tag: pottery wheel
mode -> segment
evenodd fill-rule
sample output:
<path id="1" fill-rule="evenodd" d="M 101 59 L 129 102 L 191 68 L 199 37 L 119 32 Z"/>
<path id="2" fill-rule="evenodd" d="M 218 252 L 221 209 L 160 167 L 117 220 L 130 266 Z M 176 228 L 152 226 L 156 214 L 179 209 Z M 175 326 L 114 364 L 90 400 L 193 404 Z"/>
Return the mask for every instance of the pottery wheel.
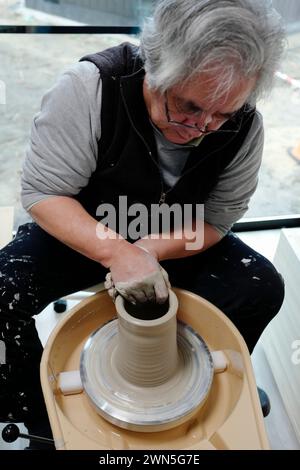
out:
<path id="1" fill-rule="evenodd" d="M 112 320 L 93 333 L 87 341 L 81 354 L 80 369 L 81 378 L 84 389 L 91 403 L 99 414 L 103 416 L 106 420 L 123 428 L 143 432 L 151 432 L 168 429 L 179 425 L 197 412 L 204 403 L 209 393 L 213 377 L 213 364 L 211 355 L 205 342 L 191 327 L 180 322 L 177 325 L 178 361 L 178 366 L 173 376 L 165 383 L 154 386 L 145 387 L 137 386 L 126 381 L 118 371 L 114 363 L 114 356 L 117 348 L 118 330 L 118 320 Z"/>

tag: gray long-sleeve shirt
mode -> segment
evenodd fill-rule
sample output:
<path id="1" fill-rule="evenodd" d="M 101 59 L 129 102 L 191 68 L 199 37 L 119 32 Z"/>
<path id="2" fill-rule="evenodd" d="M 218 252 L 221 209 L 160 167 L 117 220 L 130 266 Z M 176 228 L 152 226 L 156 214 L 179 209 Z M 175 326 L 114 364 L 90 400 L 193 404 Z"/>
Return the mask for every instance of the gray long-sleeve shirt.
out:
<path id="1" fill-rule="evenodd" d="M 40 201 L 51 196 L 73 196 L 79 193 L 82 188 L 86 186 L 97 165 L 98 151 L 98 141 L 101 146 L 101 121 L 102 83 L 98 68 L 90 62 L 81 62 L 76 64 L 62 75 L 52 89 L 47 92 L 43 98 L 40 112 L 35 116 L 32 126 L 30 142 L 23 167 L 22 182 L 22 202 L 25 209 L 29 210 Z M 241 218 L 248 208 L 249 199 L 256 189 L 263 148 L 263 129 L 261 115 L 256 113 L 252 127 L 243 146 L 221 175 L 205 204 L 205 221 L 213 226 L 223 235 L 228 231 L 234 222 Z M 164 179 L 168 185 L 174 185 L 179 176 L 190 148 L 170 143 L 156 132 L 156 138 L 159 160 Z"/>

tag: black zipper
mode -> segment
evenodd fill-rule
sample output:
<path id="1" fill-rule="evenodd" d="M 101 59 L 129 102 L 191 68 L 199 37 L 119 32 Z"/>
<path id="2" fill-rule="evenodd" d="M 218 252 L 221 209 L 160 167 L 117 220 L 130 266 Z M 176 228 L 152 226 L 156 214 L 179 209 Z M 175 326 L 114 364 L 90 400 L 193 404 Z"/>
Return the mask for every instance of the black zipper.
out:
<path id="1" fill-rule="evenodd" d="M 135 126 L 132 120 L 126 101 L 124 96 L 123 91 L 122 83 L 120 81 L 120 86 L 122 99 L 129 119 L 132 126 L 137 135 L 138 135 L 144 144 L 151 159 L 154 163 L 158 170 L 159 176 L 160 177 L 161 191 L 159 201 L 159 205 L 160 205 L 165 202 L 167 194 L 170 190 L 165 190 L 164 182 L 163 179 L 160 167 L 156 161 L 153 156 L 150 148 L 148 144 L 142 135 Z"/>
<path id="2" fill-rule="evenodd" d="M 161 192 L 159 203 L 160 206 L 162 204 L 165 203 L 166 198 L 167 194 L 167 192 Z"/>

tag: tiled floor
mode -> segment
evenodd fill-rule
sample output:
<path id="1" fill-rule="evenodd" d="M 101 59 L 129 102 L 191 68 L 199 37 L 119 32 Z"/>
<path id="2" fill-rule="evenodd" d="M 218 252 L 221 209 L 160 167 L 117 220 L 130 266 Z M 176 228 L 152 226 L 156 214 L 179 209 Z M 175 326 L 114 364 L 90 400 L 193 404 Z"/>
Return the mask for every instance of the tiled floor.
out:
<path id="1" fill-rule="evenodd" d="M 266 428 L 272 449 L 299 449 L 300 447 L 290 422 L 285 411 L 284 406 L 265 357 L 263 349 L 258 346 L 255 350 L 252 356 L 254 369 L 258 384 L 267 391 L 271 399 L 272 409 L 271 413 L 265 420 Z M 280 232 L 276 230 L 272 231 L 248 232 L 238 234 L 242 240 L 249 245 L 271 260 L 273 259 L 279 239 Z M 45 344 L 50 333 L 62 316 L 61 314 L 56 314 L 53 309 L 53 305 L 49 305 L 37 318 L 37 326 L 42 343 Z M 19 441 L 19 443 L 15 443 L 6 447 L 2 447 L 0 442 L 0 448 L 8 448 L 20 449 L 24 447 L 24 442 Z M 68 308 L 72 308 L 79 300 L 71 300 L 68 300 Z M 82 293 L 83 297 L 90 294 Z"/>

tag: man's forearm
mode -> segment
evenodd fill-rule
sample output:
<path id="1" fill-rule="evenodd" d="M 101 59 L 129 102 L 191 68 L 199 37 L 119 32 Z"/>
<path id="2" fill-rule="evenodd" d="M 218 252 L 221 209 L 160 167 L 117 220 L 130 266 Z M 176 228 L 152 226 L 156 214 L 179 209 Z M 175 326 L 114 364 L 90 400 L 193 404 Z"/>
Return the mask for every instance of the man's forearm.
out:
<path id="1" fill-rule="evenodd" d="M 112 237 L 113 236 L 99 238 L 99 231 L 107 234 L 108 230 L 88 214 L 78 201 L 69 197 L 56 196 L 45 199 L 34 205 L 30 211 L 32 217 L 44 230 L 73 249 L 87 257 L 101 263 L 104 267 L 109 267 L 112 255 L 116 255 L 119 249 L 123 248 L 127 241 L 118 236 Z"/>
<path id="2" fill-rule="evenodd" d="M 187 237 L 183 230 L 178 231 L 176 235 L 179 238 L 172 236 L 167 239 L 161 239 L 163 238 L 155 239 L 151 238 L 151 236 L 147 236 L 136 242 L 136 244 L 146 249 L 155 256 L 156 256 L 159 261 L 168 259 L 172 259 L 186 257 L 194 255 L 203 251 L 214 245 L 221 240 L 222 237 L 218 231 L 212 226 L 210 224 L 204 223 L 201 229 L 203 230 L 203 235 L 196 234 L 193 241 L 190 236 Z M 197 236 L 201 243 L 196 243 Z"/>
<path id="3" fill-rule="evenodd" d="M 113 231 L 109 230 L 88 214 L 78 201 L 69 197 L 56 196 L 45 199 L 34 205 L 30 212 L 35 221 L 46 231 L 53 236 L 73 249 L 87 257 L 100 263 L 106 267 L 110 267 L 111 257 L 116 257 L 119 250 L 122 251 L 125 244 L 131 245 Z M 204 223 L 203 230 L 203 242 L 198 247 L 194 240 L 183 232 L 177 233 L 178 238 L 160 239 L 153 239 L 146 237 L 135 243 L 151 252 L 158 260 L 186 257 L 196 254 L 205 250 L 220 241 L 221 236 L 217 230 L 211 225 Z M 104 235 L 100 240 L 99 233 Z"/>

